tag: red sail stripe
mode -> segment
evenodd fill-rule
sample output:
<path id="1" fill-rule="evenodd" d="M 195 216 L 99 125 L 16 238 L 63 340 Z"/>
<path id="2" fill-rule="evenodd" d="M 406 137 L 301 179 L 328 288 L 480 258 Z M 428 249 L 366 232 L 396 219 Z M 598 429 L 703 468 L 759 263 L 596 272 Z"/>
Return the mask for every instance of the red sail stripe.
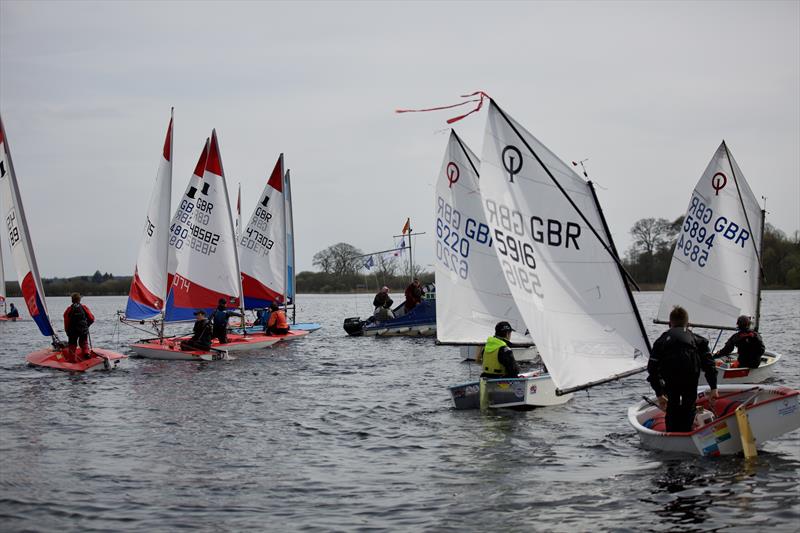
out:
<path id="1" fill-rule="evenodd" d="M 282 192 L 283 184 L 283 154 L 281 154 L 278 159 L 268 181 L 268 185 L 279 192 Z"/>
<path id="2" fill-rule="evenodd" d="M 172 160 L 171 159 L 171 140 L 172 134 L 173 120 L 171 117 L 169 124 L 164 146 L 163 153 L 164 158 L 168 161 Z"/>
<path id="3" fill-rule="evenodd" d="M 215 129 L 213 130 L 206 163 L 205 170 L 209 171 L 218 176 L 222 176 L 222 167 L 217 138 Z"/>

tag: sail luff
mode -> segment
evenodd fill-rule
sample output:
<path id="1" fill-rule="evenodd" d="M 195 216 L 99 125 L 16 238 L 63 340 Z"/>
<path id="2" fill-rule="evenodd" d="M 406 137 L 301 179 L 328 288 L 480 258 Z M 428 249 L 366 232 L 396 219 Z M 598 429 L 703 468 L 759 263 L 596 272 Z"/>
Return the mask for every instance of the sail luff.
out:
<path id="1" fill-rule="evenodd" d="M 0 236 L 0 301 L 3 305 L 3 313 L 6 314 L 6 288 L 4 267 L 3 260 L 2 243 L 2 239 Z"/>
<path id="2" fill-rule="evenodd" d="M 29 311 L 43 335 L 52 337 L 56 342 L 58 339 L 49 317 L 46 300 L 29 229 L 17 181 L 7 135 L 0 117 L 0 141 L 3 145 L 3 156 L 8 164 L 8 169 L 0 168 L 0 180 L 4 177 L 7 181 L 9 196 L 4 202 L 8 202 L 5 217 L 8 226 L 9 211 L 13 210 L 16 214 L 17 225 L 23 234 L 16 243 L 22 245 L 22 254 L 15 253 L 14 248 L 15 242 L 10 242 L 12 253 L 18 275 L 19 285 Z M 31 277 L 34 292 L 30 292 L 27 283 L 26 269 Z"/>
<path id="3" fill-rule="evenodd" d="M 723 139 L 722 144 L 724 146 L 733 179 L 736 186 L 737 194 L 750 234 L 753 235 L 752 229 L 747 211 L 741 191 L 732 159 L 726 142 Z M 758 246 L 752 238 L 751 241 L 759 266 L 760 276 L 763 277 L 763 265 L 761 259 L 761 253 L 760 249 L 764 242 L 760 240 Z M 762 224 L 762 233 L 763 231 L 763 222 Z"/>
<path id="4" fill-rule="evenodd" d="M 754 330 L 759 331 L 760 320 L 761 298 L 762 283 L 764 278 L 763 268 L 757 279 L 757 294 L 755 319 Z M 761 213 L 761 226 L 759 244 L 759 252 L 763 252 L 763 247 L 766 210 L 762 208 Z"/>
<path id="5" fill-rule="evenodd" d="M 287 222 L 287 228 L 288 228 L 286 240 L 287 246 L 287 257 L 290 258 L 289 267 L 287 273 L 287 282 L 289 289 L 287 295 L 293 305 L 296 303 L 296 260 L 294 234 L 293 211 L 290 172 L 287 168 L 285 176 L 285 195 L 286 207 L 285 211 Z"/>

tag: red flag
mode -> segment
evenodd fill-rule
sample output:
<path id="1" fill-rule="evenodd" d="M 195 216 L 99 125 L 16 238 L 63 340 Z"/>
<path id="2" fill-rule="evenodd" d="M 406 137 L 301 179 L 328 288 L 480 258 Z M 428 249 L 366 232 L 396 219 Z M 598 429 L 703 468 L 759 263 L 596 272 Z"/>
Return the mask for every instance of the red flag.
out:
<path id="1" fill-rule="evenodd" d="M 407 220 L 404 225 L 401 233 L 404 234 L 410 230 L 410 218 L 407 218 Z"/>

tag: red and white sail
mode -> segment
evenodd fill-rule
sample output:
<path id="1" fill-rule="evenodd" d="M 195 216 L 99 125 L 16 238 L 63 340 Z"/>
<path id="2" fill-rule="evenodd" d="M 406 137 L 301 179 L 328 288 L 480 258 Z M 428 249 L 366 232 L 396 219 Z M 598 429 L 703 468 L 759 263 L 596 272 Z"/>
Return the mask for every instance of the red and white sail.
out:
<path id="1" fill-rule="evenodd" d="M 15 265 L 22 294 L 29 312 L 44 336 L 54 336 L 54 331 L 50 321 L 41 280 L 23 207 L 17 179 L 14 170 L 7 138 L 1 118 L 0 120 L 0 198 L 2 202 L 2 213 L 3 229 L 8 237 L 12 259 Z"/>
<path id="2" fill-rule="evenodd" d="M 627 289 L 599 208 L 589 184 L 492 101 L 489 107 L 483 147 L 480 184 L 485 216 L 503 273 L 519 310 L 557 387 L 563 392 L 583 388 L 641 371 L 648 363 L 649 345 L 634 303 Z"/>
<path id="3" fill-rule="evenodd" d="M 667 322 L 672 307 L 679 305 L 687 310 L 692 324 L 723 328 L 733 328 L 739 315 L 757 317 L 758 312 L 762 218 L 761 209 L 741 170 L 724 142 L 718 148 L 694 189 L 675 247 L 658 314 L 658 321 Z"/>
<path id="4" fill-rule="evenodd" d="M 286 233 L 286 206 L 283 192 L 284 172 L 283 154 L 281 154 L 270 176 L 253 213 L 239 240 L 239 252 L 241 260 L 243 289 L 246 309 L 267 307 L 271 302 L 283 303 L 286 292 L 287 266 Z"/>
<path id="5" fill-rule="evenodd" d="M 6 295 L 5 280 L 5 276 L 3 260 L 2 247 L 2 239 L 0 239 L 0 301 L 3 305 L 3 309 L 5 310 Z"/>
<path id="6" fill-rule="evenodd" d="M 169 249 L 169 240 L 170 208 L 172 189 L 172 155 L 173 117 L 171 116 L 154 186 L 151 195 L 138 253 L 137 260 L 126 309 L 126 318 L 140 320 L 152 318 L 159 315 L 163 311 L 168 287 L 167 268 Z"/>
<path id="7" fill-rule="evenodd" d="M 231 207 L 215 130 L 209 145 L 202 182 L 199 189 L 190 189 L 187 195 L 194 203 L 186 202 L 185 207 L 189 215 L 188 224 L 180 220 L 182 245 L 178 247 L 176 242 L 176 269 L 167 304 L 166 321 L 191 320 L 195 310 L 203 309 L 209 312 L 216 307 L 219 299 L 226 300 L 228 307 L 240 307 L 241 283 Z"/>
<path id="8" fill-rule="evenodd" d="M 436 259 L 435 265 L 437 300 L 436 307 L 437 339 L 444 343 L 484 343 L 493 332 L 498 321 L 508 321 L 516 332 L 511 334 L 514 343 L 531 343 L 532 339 L 525 334 L 527 328 L 503 276 L 483 210 L 479 174 L 480 160 L 452 130 L 436 187 Z"/>

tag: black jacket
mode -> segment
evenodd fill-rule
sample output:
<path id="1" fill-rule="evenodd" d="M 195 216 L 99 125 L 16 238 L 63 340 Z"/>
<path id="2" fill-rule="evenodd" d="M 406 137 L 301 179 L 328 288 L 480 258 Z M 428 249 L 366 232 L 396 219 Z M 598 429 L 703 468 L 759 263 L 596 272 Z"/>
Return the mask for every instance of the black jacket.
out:
<path id="1" fill-rule="evenodd" d="M 393 300 L 389 297 L 388 293 L 380 292 L 374 297 L 373 306 L 377 308 L 378 307 L 384 307 L 389 308 L 393 305 Z"/>
<path id="2" fill-rule="evenodd" d="M 648 380 L 657 396 L 661 396 L 665 391 L 692 386 L 697 386 L 701 370 L 704 374 L 711 389 L 717 389 L 716 367 L 709 348 L 708 340 L 682 327 L 676 327 L 664 332 L 653 344 L 652 354 L 648 363 Z"/>
<path id="3" fill-rule="evenodd" d="M 732 353 L 735 347 L 738 352 L 738 360 L 741 366 L 752 368 L 757 368 L 760 364 L 760 358 L 765 352 L 765 347 L 762 339 L 757 331 L 749 330 L 740 330 L 730 337 L 723 348 L 718 353 L 719 356 L 726 356 Z"/>
<path id="4" fill-rule="evenodd" d="M 193 335 L 191 339 L 191 342 L 198 346 L 211 347 L 212 333 L 210 324 L 208 320 L 204 319 L 195 321 L 193 329 Z"/>

